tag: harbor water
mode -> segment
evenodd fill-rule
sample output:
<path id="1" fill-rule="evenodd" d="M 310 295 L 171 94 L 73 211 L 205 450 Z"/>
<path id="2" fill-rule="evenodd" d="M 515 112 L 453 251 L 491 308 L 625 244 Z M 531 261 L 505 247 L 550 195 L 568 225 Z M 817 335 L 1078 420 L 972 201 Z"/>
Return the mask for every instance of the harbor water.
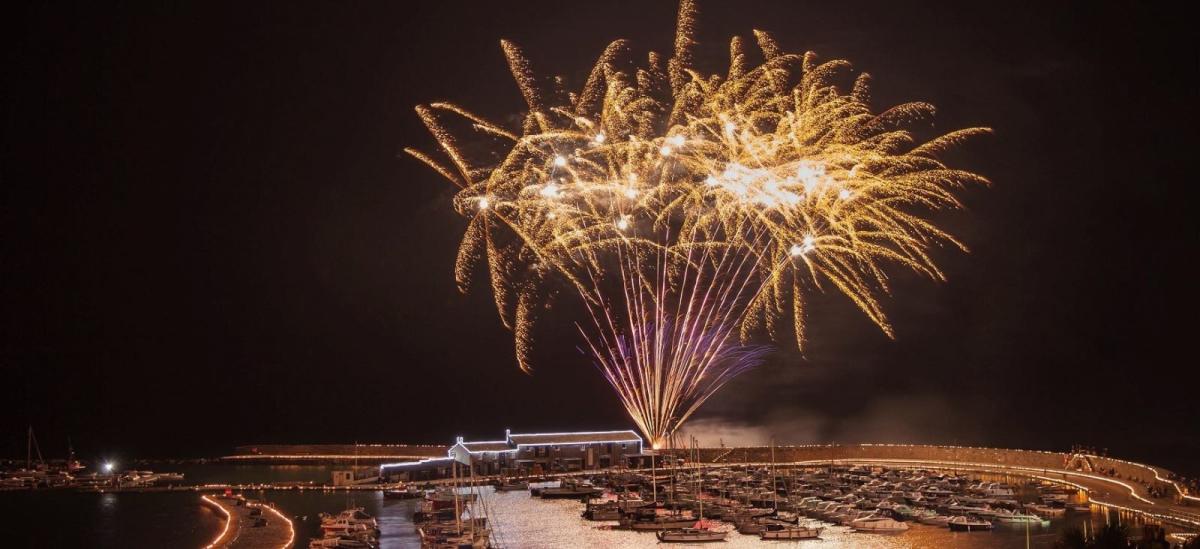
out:
<path id="1" fill-rule="evenodd" d="M 6 533 L 6 546 L 36 548 L 87 547 L 202 547 L 215 538 L 223 523 L 219 514 L 201 503 L 199 493 L 189 490 L 149 493 L 85 493 L 57 490 L 29 492 L 0 492 L 0 529 Z M 599 547 L 618 549 L 660 546 L 653 533 L 612 529 L 616 522 L 590 522 L 579 517 L 584 504 L 573 500 L 544 500 L 530 497 L 526 491 L 496 493 L 485 487 L 480 491 L 489 511 L 494 541 L 502 548 L 530 548 Z M 903 534 L 857 534 L 844 527 L 826 525 L 820 540 L 766 542 L 734 532 L 719 547 L 816 546 L 824 548 L 889 548 L 966 547 L 998 548 L 1051 547 L 1064 531 L 1073 527 L 1102 528 L 1106 521 L 1125 521 L 1136 535 L 1140 525 L 1130 516 L 1105 512 L 1094 506 L 1092 514 L 1070 514 L 1046 527 L 998 527 L 990 532 L 955 533 L 948 530 L 915 523 Z M 287 516 L 293 517 L 298 548 L 307 547 L 308 538 L 319 537 L 319 513 L 336 513 L 348 507 L 361 507 L 379 519 L 382 547 L 420 547 L 412 518 L 417 501 L 384 499 L 379 491 L 295 491 L 246 492 L 248 497 L 270 500 Z M 188 483 L 317 481 L 327 483 L 332 468 L 323 466 L 275 466 L 218 464 L 175 468 L 186 474 Z"/>

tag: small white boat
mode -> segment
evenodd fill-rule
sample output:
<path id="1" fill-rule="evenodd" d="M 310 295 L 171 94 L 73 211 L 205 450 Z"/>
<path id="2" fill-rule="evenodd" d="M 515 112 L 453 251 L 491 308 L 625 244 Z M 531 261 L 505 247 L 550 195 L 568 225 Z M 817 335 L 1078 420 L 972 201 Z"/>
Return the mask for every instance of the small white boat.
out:
<path id="1" fill-rule="evenodd" d="M 823 529 L 790 525 L 768 523 L 760 534 L 760 539 L 765 540 L 780 540 L 813 539 L 818 538 Z"/>
<path id="2" fill-rule="evenodd" d="M 891 518 L 878 515 L 871 515 L 851 521 L 850 526 L 857 531 L 875 533 L 899 533 L 907 531 L 909 527 L 906 523 L 895 520 Z"/>
<path id="3" fill-rule="evenodd" d="M 1024 507 L 1027 511 L 1042 517 L 1053 518 L 1061 517 L 1066 514 L 1066 509 L 1062 507 L 1055 507 L 1033 503 L 1027 503 Z"/>
<path id="4" fill-rule="evenodd" d="M 1048 525 L 1049 521 L 1036 515 L 1007 511 L 1003 511 L 997 510 L 993 519 L 1001 523 L 1013 525 L 1018 524 L 1027 524 Z"/>
<path id="5" fill-rule="evenodd" d="M 384 490 L 383 494 L 385 499 L 419 499 L 424 497 L 424 492 L 418 489 L 414 486 L 408 486 L 406 487 L 399 487 L 392 489 Z"/>
<path id="6" fill-rule="evenodd" d="M 373 533 L 377 536 L 379 531 L 376 519 L 367 513 L 361 508 L 352 508 L 343 511 L 337 515 L 321 514 L 321 530 L 328 536 L 356 536 L 364 532 Z"/>

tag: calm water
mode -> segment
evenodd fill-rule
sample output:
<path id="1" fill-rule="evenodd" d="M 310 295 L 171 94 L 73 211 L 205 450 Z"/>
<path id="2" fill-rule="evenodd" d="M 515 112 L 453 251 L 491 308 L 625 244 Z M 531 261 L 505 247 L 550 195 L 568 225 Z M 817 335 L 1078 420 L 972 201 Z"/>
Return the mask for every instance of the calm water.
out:
<path id="1" fill-rule="evenodd" d="M 148 548 L 201 547 L 213 539 L 221 526 L 220 516 L 201 504 L 196 492 L 160 493 L 93 494 L 53 491 L 33 492 L 0 492 L 0 531 L 4 531 L 4 547 L 56 548 L 125 547 Z M 594 547 L 617 549 L 660 546 L 653 534 L 609 529 L 614 523 L 588 522 L 578 516 L 584 505 L 575 501 L 533 499 L 525 492 L 495 493 L 485 488 L 484 499 L 490 508 L 494 537 L 503 547 L 531 548 Z M 383 547 L 420 547 L 411 519 L 416 501 L 384 500 L 380 492 L 346 492 L 295 491 L 248 495 L 273 500 L 285 514 L 294 517 L 300 548 L 319 533 L 318 512 L 334 513 L 349 506 L 361 506 L 380 520 Z M 812 546 L 826 548 L 912 548 L 939 547 L 1022 548 L 1026 546 L 1025 528 L 998 528 L 992 532 L 956 533 L 915 523 L 910 531 L 899 535 L 856 534 L 843 527 L 826 527 L 821 540 L 766 542 L 734 533 L 720 547 Z M 251 482 L 297 480 L 327 481 L 330 468 L 314 466 L 251 466 L 207 465 L 175 469 L 187 474 L 189 482 Z M 1088 522 L 1090 529 L 1103 526 L 1105 520 L 1132 520 L 1128 517 L 1096 511 L 1090 515 L 1074 514 L 1053 522 L 1051 526 L 1030 528 L 1028 540 L 1031 547 L 1050 547 L 1064 530 Z"/>

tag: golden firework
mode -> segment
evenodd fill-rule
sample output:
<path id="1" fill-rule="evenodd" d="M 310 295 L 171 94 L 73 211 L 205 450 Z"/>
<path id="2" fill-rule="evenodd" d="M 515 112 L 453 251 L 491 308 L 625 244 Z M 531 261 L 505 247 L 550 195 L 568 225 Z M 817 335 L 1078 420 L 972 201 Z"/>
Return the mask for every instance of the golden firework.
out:
<path id="1" fill-rule="evenodd" d="M 592 318 L 580 329 L 595 360 L 640 428 L 654 442 L 671 433 L 718 387 L 759 360 L 762 351 L 748 343 L 760 334 L 776 340 L 789 322 L 797 345 L 804 344 L 804 294 L 829 284 L 850 298 L 888 336 L 894 335 L 879 299 L 889 291 L 885 265 L 898 264 L 938 280 L 944 277 L 930 256 L 931 247 L 962 244 L 929 221 L 931 211 L 961 207 L 954 193 L 966 185 L 988 183 L 981 175 L 945 166 L 938 153 L 989 129 L 965 128 L 917 145 L 909 127 L 934 115 L 933 105 L 909 102 L 876 114 L 870 109 L 869 77 L 841 59 L 819 63 L 815 54 L 784 54 L 768 33 L 754 31 L 762 62 L 753 67 L 744 39 L 732 38 L 728 74 L 701 74 L 692 67 L 694 2 L 681 2 L 673 55 L 666 60 L 652 51 L 644 65 L 634 67 L 625 40 L 608 45 L 578 92 L 542 88 L 520 48 L 506 40 L 500 43 L 528 108 L 520 129 L 508 128 L 446 102 L 416 109 L 442 149 L 443 160 L 405 149 L 460 187 L 454 207 L 470 219 L 458 257 L 455 276 L 465 291 L 474 265 L 485 257 L 500 319 L 514 331 L 520 368 L 530 370 L 531 326 L 546 300 L 547 285 L 564 281 L 580 294 Z M 475 163 L 442 121 L 441 114 L 454 114 L 481 134 L 473 142 L 500 142 L 503 161 Z"/>

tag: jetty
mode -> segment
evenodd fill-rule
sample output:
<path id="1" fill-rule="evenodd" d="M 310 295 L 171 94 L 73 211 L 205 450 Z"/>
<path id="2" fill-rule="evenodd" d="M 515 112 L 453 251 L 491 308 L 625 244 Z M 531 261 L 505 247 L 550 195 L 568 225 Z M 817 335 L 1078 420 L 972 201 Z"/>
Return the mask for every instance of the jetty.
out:
<path id="1" fill-rule="evenodd" d="M 222 529 L 214 540 L 204 547 L 206 549 L 286 549 L 293 546 L 295 539 L 294 524 L 283 513 L 266 503 L 237 496 L 202 495 L 201 500 L 207 505 L 215 509 L 224 519 Z"/>

